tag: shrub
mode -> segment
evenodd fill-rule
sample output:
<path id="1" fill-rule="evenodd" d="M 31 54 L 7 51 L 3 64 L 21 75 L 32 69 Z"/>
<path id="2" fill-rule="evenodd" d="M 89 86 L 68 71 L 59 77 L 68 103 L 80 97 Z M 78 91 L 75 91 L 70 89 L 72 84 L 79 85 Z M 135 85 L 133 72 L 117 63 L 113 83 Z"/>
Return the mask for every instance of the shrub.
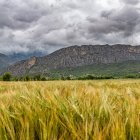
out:
<path id="1" fill-rule="evenodd" d="M 26 76 L 24 80 L 26 81 L 30 81 L 31 78 L 28 76 Z"/>
<path id="2" fill-rule="evenodd" d="M 11 74 L 7 72 L 7 73 L 4 74 L 2 78 L 4 82 L 5 81 L 10 81 L 12 76 L 11 75 Z"/>
<path id="3" fill-rule="evenodd" d="M 88 74 L 88 75 L 83 76 L 78 78 L 78 80 L 92 80 L 105 79 L 114 79 L 114 77 L 112 76 L 97 76 Z"/>
<path id="4" fill-rule="evenodd" d="M 62 80 L 65 80 L 64 74 L 63 76 L 62 74 L 60 79 Z"/>
<path id="5" fill-rule="evenodd" d="M 127 78 L 133 78 L 131 79 L 136 78 L 140 78 L 136 75 L 128 75 L 124 77 Z"/>
<path id="6" fill-rule="evenodd" d="M 41 75 L 35 75 L 33 79 L 36 81 L 40 81 L 41 79 Z"/>
<path id="7" fill-rule="evenodd" d="M 47 78 L 43 77 L 42 76 L 41 81 L 46 81 L 46 79 Z"/>

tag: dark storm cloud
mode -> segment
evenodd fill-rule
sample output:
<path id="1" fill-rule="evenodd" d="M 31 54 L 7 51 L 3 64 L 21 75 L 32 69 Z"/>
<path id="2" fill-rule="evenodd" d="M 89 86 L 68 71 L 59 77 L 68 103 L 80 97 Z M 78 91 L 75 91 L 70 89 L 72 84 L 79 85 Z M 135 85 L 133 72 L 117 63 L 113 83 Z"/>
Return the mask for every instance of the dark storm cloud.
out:
<path id="1" fill-rule="evenodd" d="M 24 3 L 18 4 L 18 5 L 11 0 L 6 0 L 8 1 L 4 1 L 1 5 L 0 3 L 0 28 L 9 27 L 7 28 L 16 29 L 22 29 L 27 28 L 31 25 L 29 24 L 36 21 L 45 14 L 47 14 L 47 10 L 43 9 L 41 9 L 41 8 L 37 6 L 35 7 L 34 5 L 30 6 L 28 3 Z"/>
<path id="2" fill-rule="evenodd" d="M 130 36 L 135 32 L 136 25 L 137 26 L 140 22 L 140 15 L 136 8 L 130 7 L 125 7 L 119 11 L 117 10 L 108 11 L 104 11 L 101 13 L 101 17 L 98 19 L 96 19 L 88 17 L 88 20 L 90 24 L 88 30 L 89 28 L 89 32 L 95 34 L 93 33 L 100 34 L 107 34 L 114 33 L 112 32 L 118 33 L 122 32 L 123 33 L 125 37 Z"/>
<path id="3" fill-rule="evenodd" d="M 129 4 L 135 5 L 139 3 L 139 0 L 122 0 L 124 3 Z"/>
<path id="4" fill-rule="evenodd" d="M 0 0 L 0 52 L 25 52 L 37 50 L 51 52 L 57 49 L 73 45 L 91 44 L 124 43 L 136 44 L 140 43 L 140 20 L 139 1 L 137 0 L 112 0 L 85 0 L 87 1 L 79 0 L 73 0 L 69 1 L 63 0 L 49 0 L 45 1 L 33 0 Z M 130 39 L 135 37 L 135 42 Z"/>

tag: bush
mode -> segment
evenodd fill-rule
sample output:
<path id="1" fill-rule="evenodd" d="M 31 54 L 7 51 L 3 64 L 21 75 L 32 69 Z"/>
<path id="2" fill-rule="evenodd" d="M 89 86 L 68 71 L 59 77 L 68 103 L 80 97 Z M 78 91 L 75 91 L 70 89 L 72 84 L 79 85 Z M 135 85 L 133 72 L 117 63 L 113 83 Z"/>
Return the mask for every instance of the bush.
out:
<path id="1" fill-rule="evenodd" d="M 14 81 L 19 81 L 19 78 L 18 77 L 14 77 L 13 80 Z"/>
<path id="2" fill-rule="evenodd" d="M 139 76 L 135 75 L 128 75 L 123 78 L 127 78 L 134 79 L 132 78 L 136 79 L 134 78 L 139 78 Z"/>
<path id="3" fill-rule="evenodd" d="M 114 77 L 112 76 L 97 76 L 88 74 L 88 75 L 83 76 L 78 78 L 78 80 L 92 80 L 105 79 L 114 79 Z"/>
<path id="4" fill-rule="evenodd" d="M 30 77 L 28 76 L 26 76 L 24 80 L 26 81 L 30 81 Z"/>
<path id="5" fill-rule="evenodd" d="M 5 73 L 2 78 L 4 82 L 5 81 L 10 81 L 12 76 L 11 75 L 10 73 Z"/>
<path id="6" fill-rule="evenodd" d="M 41 75 L 35 75 L 33 79 L 36 81 L 41 81 Z"/>
<path id="7" fill-rule="evenodd" d="M 47 80 L 44 76 L 43 78 L 42 76 L 41 81 L 46 81 Z"/>
<path id="8" fill-rule="evenodd" d="M 60 79 L 62 80 L 65 80 L 64 74 L 63 76 L 62 74 Z"/>

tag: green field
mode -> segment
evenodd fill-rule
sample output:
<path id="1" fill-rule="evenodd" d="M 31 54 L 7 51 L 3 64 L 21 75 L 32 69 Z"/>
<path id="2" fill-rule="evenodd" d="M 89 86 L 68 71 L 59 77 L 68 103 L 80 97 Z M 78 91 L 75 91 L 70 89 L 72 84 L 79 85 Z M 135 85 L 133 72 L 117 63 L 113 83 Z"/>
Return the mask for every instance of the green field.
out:
<path id="1" fill-rule="evenodd" d="M 140 80 L 99 80 L 97 81 L 67 81 L 33 82 L 0 82 L 0 140 L 140 140 Z"/>

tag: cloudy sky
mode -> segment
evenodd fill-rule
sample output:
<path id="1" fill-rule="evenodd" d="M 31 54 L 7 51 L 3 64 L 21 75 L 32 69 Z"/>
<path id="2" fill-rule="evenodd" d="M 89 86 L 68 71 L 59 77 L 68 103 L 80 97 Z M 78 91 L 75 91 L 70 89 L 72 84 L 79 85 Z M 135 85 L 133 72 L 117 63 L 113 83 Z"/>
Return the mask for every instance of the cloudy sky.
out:
<path id="1" fill-rule="evenodd" d="M 23 52 L 29 52 L 37 50 L 41 51 L 45 51 L 49 53 L 60 48 L 69 46 L 73 45 L 92 44 L 112 44 L 121 43 L 137 45 L 140 44 L 140 5 L 139 0 L 0 0 L 0 53 Z"/>

